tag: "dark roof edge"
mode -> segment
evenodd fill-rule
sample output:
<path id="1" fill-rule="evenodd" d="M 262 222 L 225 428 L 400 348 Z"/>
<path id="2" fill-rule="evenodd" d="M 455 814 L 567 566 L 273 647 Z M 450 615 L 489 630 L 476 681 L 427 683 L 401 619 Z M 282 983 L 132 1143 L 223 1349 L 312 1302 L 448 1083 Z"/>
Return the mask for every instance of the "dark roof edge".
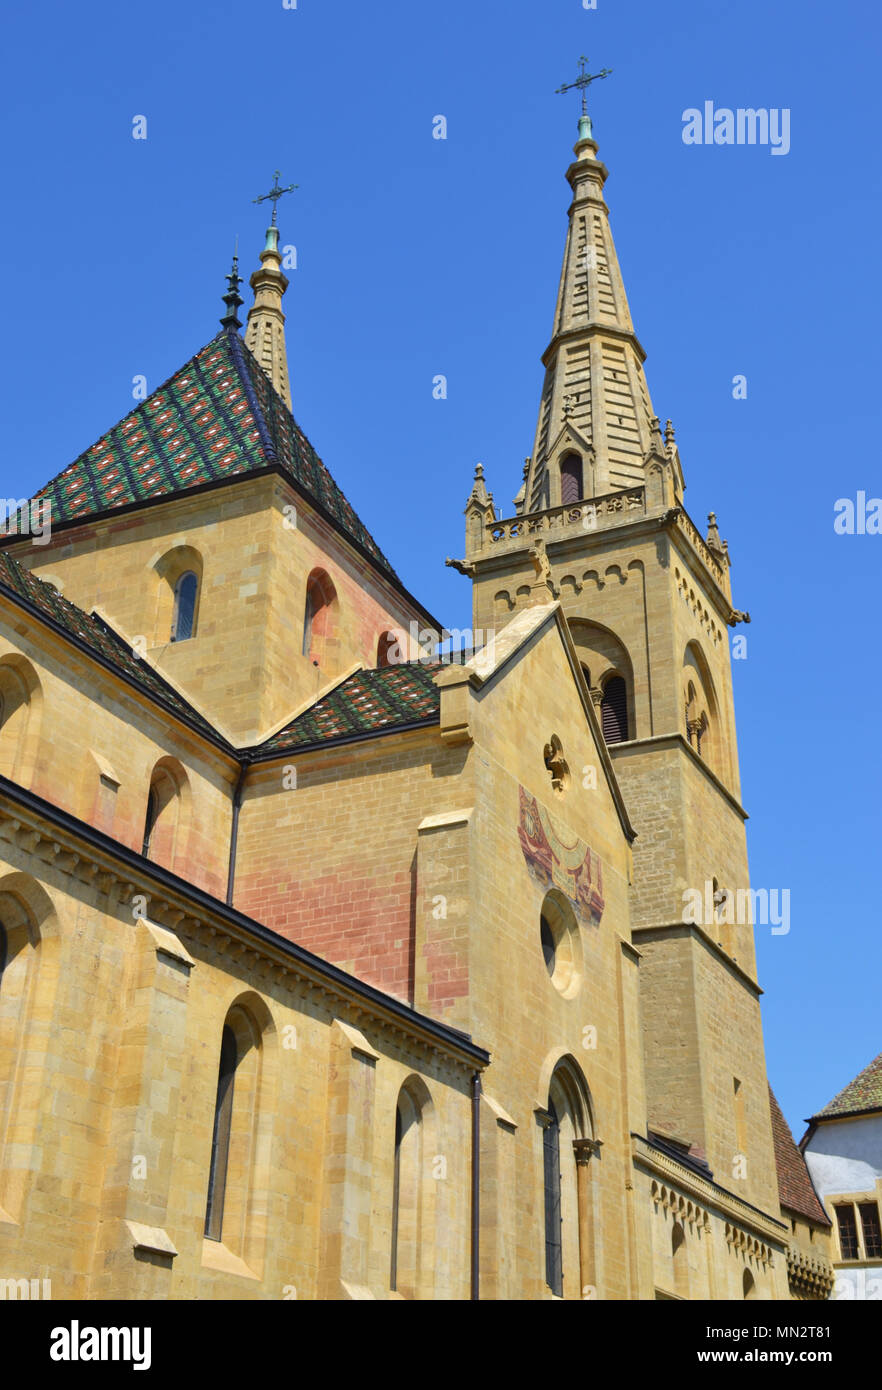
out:
<path id="1" fill-rule="evenodd" d="M 821 1112 L 809 1118 L 805 1123 L 816 1126 L 821 1123 L 843 1120 L 875 1114 L 882 1114 L 882 1106 L 874 1105 L 868 1107 L 841 1112 L 827 1113 Z"/>
<path id="2" fill-rule="evenodd" d="M 126 870 L 155 881 L 164 889 L 182 897 L 196 908 L 220 918 L 231 926 L 250 935 L 263 944 L 281 952 L 306 969 L 322 977 L 339 990 L 358 995 L 376 1008 L 392 1015 L 396 1021 L 423 1032 L 449 1049 L 455 1049 L 482 1068 L 490 1063 L 490 1053 L 473 1042 L 470 1036 L 417 1011 L 291 941 L 152 861 L 147 859 L 50 802 L 0 775 L 0 798 L 47 820 L 54 826 L 82 839 L 93 849 L 114 859 Z"/>
<path id="3" fill-rule="evenodd" d="M 291 746 L 263 753 L 259 751 L 262 745 L 256 745 L 251 748 L 240 750 L 242 761 L 250 766 L 271 762 L 278 758 L 297 756 L 301 754 L 322 751 L 326 749 L 359 743 L 381 737 L 431 728 L 440 724 L 440 713 L 419 721 L 414 721 L 340 736 L 307 744 Z M 308 708 L 303 714 L 310 713 Z"/>
<path id="4" fill-rule="evenodd" d="M 0 580 L 0 596 L 8 599 L 120 680 L 143 695 L 207 743 L 213 744 L 220 750 L 236 760 L 241 760 L 239 751 L 206 721 L 208 727 L 204 728 L 148 685 L 139 681 L 121 666 L 111 661 L 77 634 L 67 628 L 38 606 Z M 185 697 L 177 693 L 154 666 L 148 667 L 159 681 L 179 699 L 185 702 Z M 89 614 L 74 605 L 87 619 Z M 117 641 L 124 641 L 110 628 Z"/>

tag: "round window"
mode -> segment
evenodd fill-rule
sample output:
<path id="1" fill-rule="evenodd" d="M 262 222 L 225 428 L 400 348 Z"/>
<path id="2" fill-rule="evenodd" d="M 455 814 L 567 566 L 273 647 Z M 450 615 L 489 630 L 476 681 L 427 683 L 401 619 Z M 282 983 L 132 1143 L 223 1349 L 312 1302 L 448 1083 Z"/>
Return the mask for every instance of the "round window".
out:
<path id="1" fill-rule="evenodd" d="M 553 985 L 566 998 L 573 998 L 578 991 L 581 981 L 581 939 L 578 923 L 571 904 L 560 890 L 553 890 L 545 896 L 540 915 L 540 942 L 546 969 Z"/>

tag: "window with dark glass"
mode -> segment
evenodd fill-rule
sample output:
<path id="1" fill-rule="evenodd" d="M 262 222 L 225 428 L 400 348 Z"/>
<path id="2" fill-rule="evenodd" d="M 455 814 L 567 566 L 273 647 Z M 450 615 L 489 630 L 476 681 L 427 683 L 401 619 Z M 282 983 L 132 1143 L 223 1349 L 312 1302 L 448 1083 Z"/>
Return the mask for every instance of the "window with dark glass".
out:
<path id="1" fill-rule="evenodd" d="M 850 1260 L 859 1258 L 857 1232 L 854 1209 L 852 1204 L 835 1206 L 840 1242 L 841 1256 L 842 1260 Z"/>
<path id="2" fill-rule="evenodd" d="M 560 1130 L 558 1117 L 553 1103 L 549 1098 L 548 1111 L 550 1119 L 543 1132 L 545 1215 L 545 1242 L 546 1282 L 553 1294 L 562 1298 L 562 1229 L 560 1151 Z"/>
<path id="3" fill-rule="evenodd" d="M 6 931 L 2 923 L 0 923 L 0 984 L 2 984 L 2 978 L 7 964 L 8 946 Z"/>
<path id="4" fill-rule="evenodd" d="M 194 635 L 196 600 L 198 589 L 198 577 L 193 571 L 186 571 L 177 580 L 174 590 L 174 611 L 171 638 L 172 643 L 190 639 Z"/>
<path id="5" fill-rule="evenodd" d="M 878 1205 L 874 1202 L 859 1203 L 859 1208 L 863 1234 L 865 1258 L 870 1259 L 882 1256 L 882 1231 L 880 1231 L 880 1222 Z"/>
<path id="6" fill-rule="evenodd" d="M 223 1028 L 217 1089 L 204 1232 L 207 1239 L 221 1241 L 221 1236 L 229 1154 L 235 1071 L 238 1058 L 237 1044 L 234 1032 L 228 1025 Z"/>

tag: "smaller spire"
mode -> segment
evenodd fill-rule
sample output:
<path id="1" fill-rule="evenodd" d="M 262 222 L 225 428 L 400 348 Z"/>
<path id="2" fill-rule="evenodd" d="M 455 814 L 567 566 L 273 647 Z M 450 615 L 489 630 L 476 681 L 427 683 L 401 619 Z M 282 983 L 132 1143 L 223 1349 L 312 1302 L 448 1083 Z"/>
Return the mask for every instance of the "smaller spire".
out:
<path id="1" fill-rule="evenodd" d="M 241 280 L 238 271 L 238 236 L 236 240 L 231 272 L 225 277 L 228 282 L 228 291 L 222 298 L 227 307 L 227 312 L 220 320 L 221 326 L 230 331 L 238 331 L 242 325 L 237 315 L 237 310 L 243 304 L 243 300 L 238 291 Z"/>

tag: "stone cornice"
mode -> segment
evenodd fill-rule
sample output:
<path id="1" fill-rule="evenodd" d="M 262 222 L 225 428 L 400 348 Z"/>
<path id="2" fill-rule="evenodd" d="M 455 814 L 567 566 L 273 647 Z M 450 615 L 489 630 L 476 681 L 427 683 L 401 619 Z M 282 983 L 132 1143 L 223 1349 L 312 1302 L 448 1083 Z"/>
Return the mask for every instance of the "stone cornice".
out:
<path id="1" fill-rule="evenodd" d="M 632 1132 L 632 1161 L 657 1177 L 673 1183 L 701 1203 L 774 1245 L 783 1254 L 787 1244 L 787 1229 L 786 1225 L 710 1180 L 701 1177 L 652 1145 L 648 1140 Z M 742 1244 L 736 1232 L 732 1232 L 732 1244 Z"/>
<path id="2" fill-rule="evenodd" d="M 274 978 L 326 997 L 336 1013 L 342 1004 L 349 1018 L 367 1028 L 374 1027 L 395 1039 L 406 1039 L 411 1047 L 470 1075 L 490 1063 L 487 1051 L 477 1046 L 468 1036 L 414 1010 L 265 927 L 206 892 L 7 779 L 0 776 L 0 836 L 31 858 L 54 867 L 107 895 L 111 902 L 130 904 L 141 895 L 149 920 L 203 946 L 207 945 L 229 961 L 245 962 Z"/>

